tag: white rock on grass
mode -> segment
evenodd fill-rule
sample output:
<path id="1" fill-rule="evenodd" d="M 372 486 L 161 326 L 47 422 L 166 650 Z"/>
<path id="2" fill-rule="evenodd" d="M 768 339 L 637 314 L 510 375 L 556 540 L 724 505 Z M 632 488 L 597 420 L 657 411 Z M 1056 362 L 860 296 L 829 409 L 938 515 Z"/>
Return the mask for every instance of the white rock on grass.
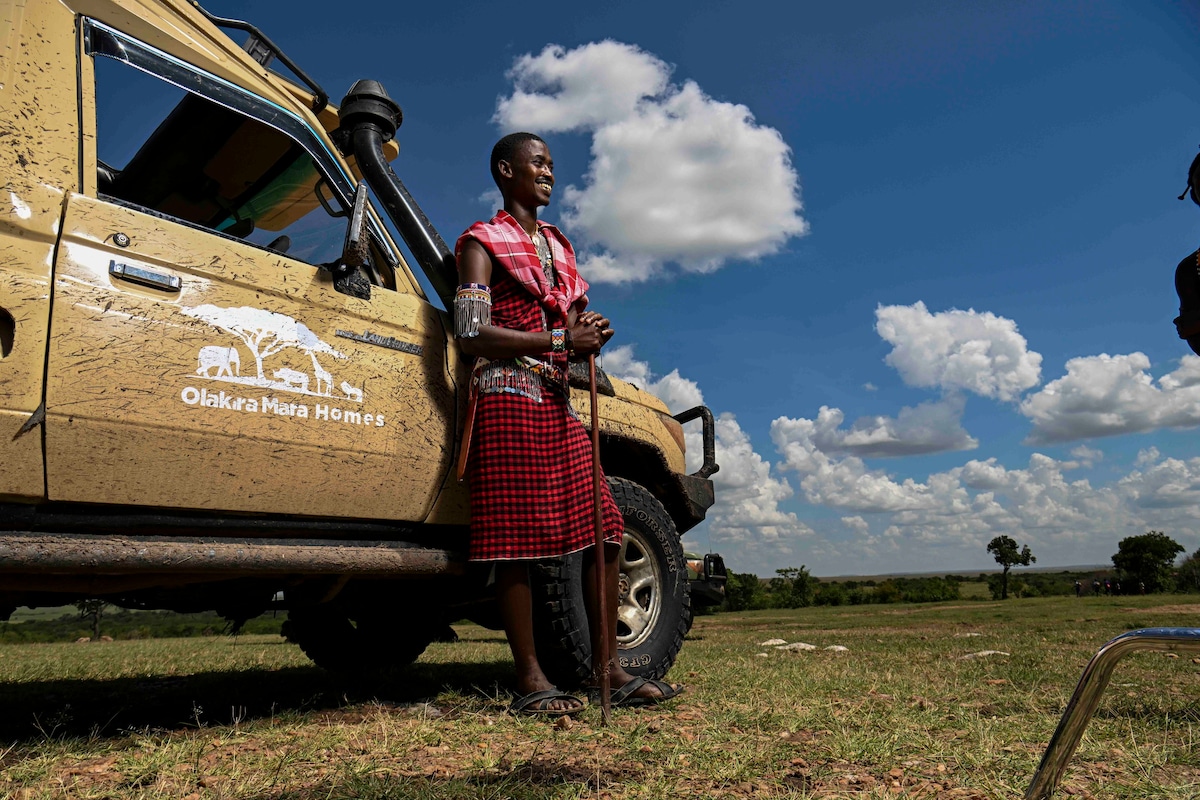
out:
<path id="1" fill-rule="evenodd" d="M 767 647 L 768 646 L 775 646 L 786 645 L 787 641 L 783 639 L 779 638 L 772 638 L 760 643 L 759 642 L 759 646 Z"/>
<path id="2" fill-rule="evenodd" d="M 777 646 L 776 649 L 784 651 L 792 652 L 809 651 L 818 649 L 817 646 L 811 644 L 799 642 L 798 642 L 781 646 Z"/>
<path id="3" fill-rule="evenodd" d="M 968 660 L 994 656 L 1009 656 L 1011 653 L 995 650 L 985 650 L 974 653 L 967 654 L 960 657 L 960 660 Z"/>
<path id="4" fill-rule="evenodd" d="M 954 634 L 955 638 L 978 637 L 982 636 L 982 634 L 977 632 L 968 632 L 964 633 L 960 633 Z"/>
<path id="5" fill-rule="evenodd" d="M 755 654 L 757 657 L 764 658 L 768 658 L 769 654 L 764 652 L 760 652 Z"/>
<path id="6" fill-rule="evenodd" d="M 831 645 L 824 648 L 823 649 L 827 651 L 838 652 L 848 652 L 849 648 L 839 645 Z"/>

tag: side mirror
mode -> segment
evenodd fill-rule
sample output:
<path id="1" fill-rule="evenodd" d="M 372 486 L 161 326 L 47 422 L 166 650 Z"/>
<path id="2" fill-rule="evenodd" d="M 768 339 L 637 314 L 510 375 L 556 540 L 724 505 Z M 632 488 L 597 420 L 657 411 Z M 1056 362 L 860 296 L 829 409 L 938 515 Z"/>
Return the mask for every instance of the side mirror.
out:
<path id="1" fill-rule="evenodd" d="M 362 299 L 371 299 L 371 283 L 360 273 L 360 269 L 369 265 L 369 234 L 366 227 L 367 190 L 365 183 L 360 181 L 356 188 L 353 207 L 348 224 L 342 254 L 332 269 L 334 276 L 334 288 L 339 292 Z"/>

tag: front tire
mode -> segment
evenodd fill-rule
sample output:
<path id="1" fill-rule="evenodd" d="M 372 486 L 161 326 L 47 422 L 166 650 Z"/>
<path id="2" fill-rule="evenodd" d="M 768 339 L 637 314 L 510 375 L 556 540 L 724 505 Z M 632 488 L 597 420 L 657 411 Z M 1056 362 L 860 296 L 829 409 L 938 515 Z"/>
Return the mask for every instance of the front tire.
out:
<path id="1" fill-rule="evenodd" d="M 620 666 L 635 675 L 653 679 L 662 678 L 673 665 L 693 620 L 682 544 L 674 524 L 660 502 L 642 486 L 620 478 L 607 479 L 626 526 L 621 545 L 616 657 Z M 530 573 L 535 605 L 535 635 L 540 663 L 549 678 L 561 687 L 573 687 L 587 681 L 592 673 L 591 641 L 583 588 L 584 553 L 578 552 L 561 558 L 537 562 Z"/>

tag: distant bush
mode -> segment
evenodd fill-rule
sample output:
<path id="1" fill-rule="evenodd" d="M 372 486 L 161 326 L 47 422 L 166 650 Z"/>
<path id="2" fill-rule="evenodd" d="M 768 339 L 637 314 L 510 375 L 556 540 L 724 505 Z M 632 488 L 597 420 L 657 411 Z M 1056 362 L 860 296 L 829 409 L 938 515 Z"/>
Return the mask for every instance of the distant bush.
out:
<path id="1" fill-rule="evenodd" d="M 1080 581 L 1082 594 L 1092 594 L 1092 582 L 1095 576 L 1092 572 L 1077 572 L 1061 571 L 1059 572 L 1022 572 L 1019 577 L 1013 577 L 1010 573 L 1008 592 L 1011 597 L 1021 598 L 1026 597 L 1070 596 L 1075 594 L 1075 582 Z M 987 583 L 993 599 L 1000 599 L 1002 590 L 1000 573 L 987 575 Z"/>
<path id="2" fill-rule="evenodd" d="M 940 602 L 960 599 L 959 582 L 948 580 L 944 578 L 934 577 L 932 578 L 897 579 L 898 587 L 905 602 L 919 603 L 924 602 Z"/>
<path id="3" fill-rule="evenodd" d="M 182 638 L 221 635 L 230 631 L 232 624 L 212 612 L 183 614 L 166 611 L 137 611 L 108 609 L 102 614 L 100 625 L 101 635 L 122 639 Z M 0 623 L 0 643 L 40 643 L 70 641 L 93 636 L 91 618 L 82 618 L 77 611 L 57 618 Z M 278 634 L 283 618 L 264 615 L 247 622 L 239 632 L 249 634 Z"/>
<path id="4" fill-rule="evenodd" d="M 807 605 L 850 605 L 940 602 L 964 599 L 962 587 L 967 584 L 975 586 L 986 585 L 992 598 L 999 599 L 1002 589 L 1002 573 L 980 573 L 974 576 L 952 574 L 940 577 L 892 577 L 879 580 L 867 578 L 842 581 L 825 581 L 814 578 L 803 567 L 777 571 L 777 577 L 765 580 L 751 574 L 730 573 L 726 589 L 727 601 L 721 610 L 745 610 L 803 607 Z M 1081 595 L 1093 595 L 1093 582 L 1112 578 L 1110 571 L 1062 571 L 1055 572 L 1022 572 L 1019 577 L 1009 573 L 1008 596 L 1019 598 L 1075 595 L 1075 581 L 1080 583 Z M 1181 591 L 1200 591 L 1200 550 L 1179 567 L 1178 584 Z M 968 592 L 966 600 L 983 600 L 988 597 L 980 592 Z M 1136 587 L 1123 586 L 1122 593 L 1136 593 Z M 1113 593 L 1117 592 L 1117 582 L 1112 579 Z"/>
<path id="5" fill-rule="evenodd" d="M 818 584 L 814 597 L 814 604 L 819 605 L 839 606 L 847 604 L 851 602 L 849 597 L 850 593 L 844 587 L 840 582 L 823 582 Z"/>
<path id="6" fill-rule="evenodd" d="M 925 578 L 889 578 L 879 582 L 872 580 L 820 581 L 812 577 L 805 567 L 777 570 L 777 577 L 764 580 L 755 575 L 730 572 L 726 586 L 726 601 L 724 609 L 734 611 L 776 608 L 798 608 L 814 605 L 838 606 L 908 602 L 918 603 L 947 601 L 960 599 L 959 587 L 962 581 L 939 577 Z"/>

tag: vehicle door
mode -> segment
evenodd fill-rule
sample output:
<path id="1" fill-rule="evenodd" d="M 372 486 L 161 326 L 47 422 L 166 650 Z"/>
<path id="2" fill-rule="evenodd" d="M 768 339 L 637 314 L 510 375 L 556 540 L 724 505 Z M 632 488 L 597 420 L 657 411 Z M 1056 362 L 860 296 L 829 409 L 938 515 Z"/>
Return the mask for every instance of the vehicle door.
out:
<path id="1" fill-rule="evenodd" d="M 328 268 L 341 254 L 355 184 L 319 134 L 296 112 L 191 66 L 101 23 L 85 19 L 81 77 L 84 96 L 84 170 L 95 191 L 69 195 L 55 268 L 46 408 L 47 485 L 50 499 L 281 514 L 422 520 L 450 466 L 454 391 L 446 371 L 446 334 L 436 312 L 418 293 L 373 213 L 368 298 L 337 291 Z"/>

